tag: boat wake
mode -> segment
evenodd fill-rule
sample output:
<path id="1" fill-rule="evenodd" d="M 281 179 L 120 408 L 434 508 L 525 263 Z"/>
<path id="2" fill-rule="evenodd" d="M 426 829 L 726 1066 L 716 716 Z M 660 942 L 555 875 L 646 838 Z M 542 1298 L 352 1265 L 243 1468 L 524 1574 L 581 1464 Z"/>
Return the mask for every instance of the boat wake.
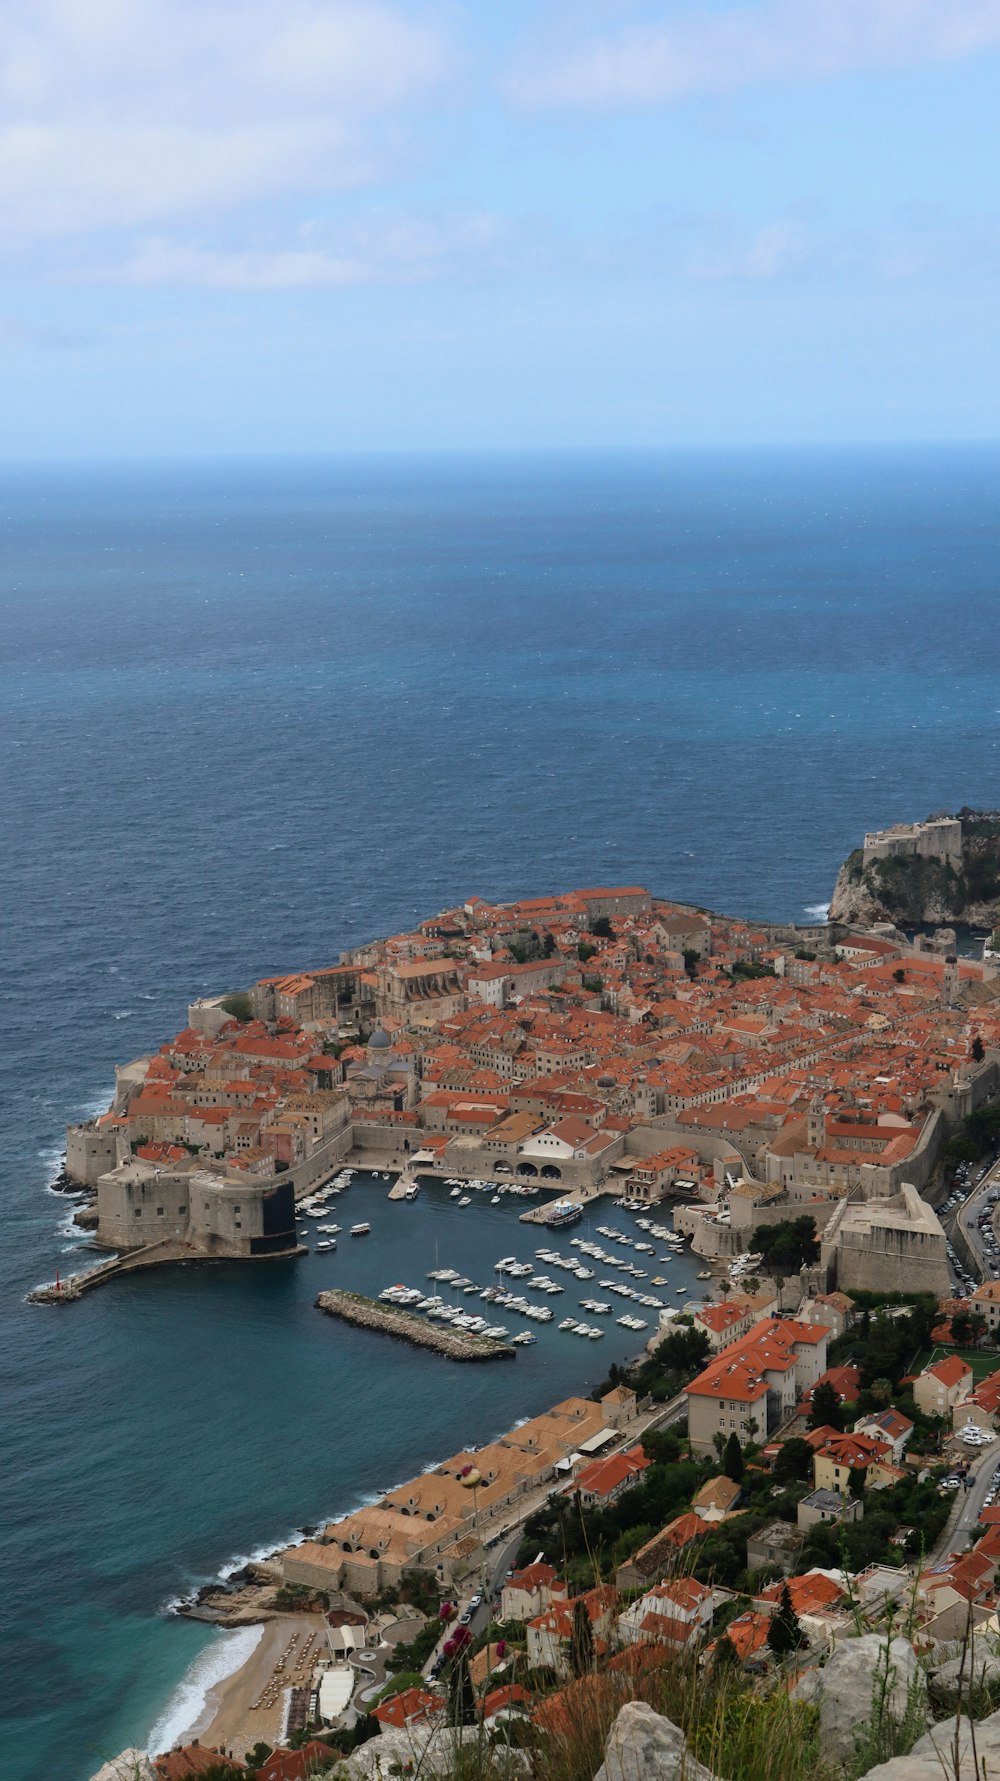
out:
<path id="1" fill-rule="evenodd" d="M 147 1748 L 150 1756 L 157 1756 L 171 1749 L 196 1727 L 206 1708 L 208 1694 L 212 1687 L 235 1673 L 250 1657 L 263 1636 L 264 1628 L 260 1625 L 231 1631 L 220 1631 L 193 1662 L 149 1733 Z"/>

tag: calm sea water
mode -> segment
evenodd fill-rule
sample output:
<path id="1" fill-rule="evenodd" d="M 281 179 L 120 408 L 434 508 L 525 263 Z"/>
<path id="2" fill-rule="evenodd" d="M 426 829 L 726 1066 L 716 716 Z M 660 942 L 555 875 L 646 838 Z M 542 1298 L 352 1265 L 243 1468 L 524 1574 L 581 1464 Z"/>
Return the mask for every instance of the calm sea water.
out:
<path id="1" fill-rule="evenodd" d="M 828 897 L 839 860 L 869 826 L 998 795 L 998 450 L 581 460 L 415 461 L 0 471 L 0 851 L 3 1134 L 0 1266 L 4 1769 L 8 1781 L 79 1781 L 127 1739 L 144 1740 L 183 1680 L 189 1703 L 225 1654 L 222 1641 L 158 1612 L 171 1596 L 233 1558 L 337 1509 L 595 1379 L 629 1343 L 625 1331 L 589 1345 L 550 1331 L 512 1366 L 463 1370 L 334 1326 L 310 1309 L 317 1286 L 334 1275 L 377 1286 L 447 1260 L 478 1276 L 506 1249 L 529 1249 L 507 1206 L 457 1209 L 438 1194 L 397 1209 L 359 1186 L 376 1227 L 367 1249 L 261 1271 L 166 1275 L 113 1289 L 61 1314 L 25 1307 L 25 1290 L 72 1260 L 62 1204 L 46 1193 L 64 1123 L 107 1099 L 114 1064 L 177 1028 L 191 996 L 313 961 L 472 893 L 506 896 L 622 879 L 731 911 L 799 919 Z"/>

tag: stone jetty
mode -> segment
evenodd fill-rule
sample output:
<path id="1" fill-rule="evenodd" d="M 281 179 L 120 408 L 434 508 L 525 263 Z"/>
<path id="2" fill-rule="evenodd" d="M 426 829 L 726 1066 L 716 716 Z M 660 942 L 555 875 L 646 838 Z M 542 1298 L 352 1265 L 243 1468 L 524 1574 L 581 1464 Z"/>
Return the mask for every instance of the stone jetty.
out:
<path id="1" fill-rule="evenodd" d="M 383 1304 L 361 1295 L 341 1290 L 321 1292 L 316 1301 L 317 1307 L 326 1313 L 359 1327 L 380 1332 L 431 1350 L 457 1361 L 480 1361 L 515 1357 L 514 1346 L 492 1338 L 428 1322 L 400 1307 Z"/>

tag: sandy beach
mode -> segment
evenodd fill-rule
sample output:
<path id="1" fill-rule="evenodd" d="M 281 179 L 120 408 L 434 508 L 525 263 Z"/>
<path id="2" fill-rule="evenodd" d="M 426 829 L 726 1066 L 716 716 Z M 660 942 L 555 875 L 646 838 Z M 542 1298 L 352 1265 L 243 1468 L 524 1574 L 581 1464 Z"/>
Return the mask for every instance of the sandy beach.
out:
<path id="1" fill-rule="evenodd" d="M 273 1745 L 280 1741 L 285 1711 L 285 1690 L 292 1685 L 304 1685 L 309 1679 L 317 1657 L 325 1653 L 325 1627 L 321 1615 L 282 1615 L 264 1625 L 262 1638 L 249 1658 L 238 1670 L 209 1689 L 204 1710 L 183 1741 L 197 1737 L 201 1744 L 241 1756 L 260 1739 Z"/>

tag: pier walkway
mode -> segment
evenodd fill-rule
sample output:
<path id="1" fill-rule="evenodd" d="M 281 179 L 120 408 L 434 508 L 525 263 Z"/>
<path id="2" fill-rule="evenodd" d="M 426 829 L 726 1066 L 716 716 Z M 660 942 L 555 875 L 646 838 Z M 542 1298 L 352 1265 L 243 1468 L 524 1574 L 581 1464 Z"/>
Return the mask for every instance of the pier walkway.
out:
<path id="1" fill-rule="evenodd" d="M 516 1357 L 513 1345 L 468 1331 L 458 1330 L 429 1323 L 400 1307 L 385 1305 L 362 1295 L 342 1290 L 321 1292 L 316 1301 L 317 1308 L 357 1327 L 384 1333 L 442 1354 L 450 1359 L 462 1361 L 479 1361 Z"/>

